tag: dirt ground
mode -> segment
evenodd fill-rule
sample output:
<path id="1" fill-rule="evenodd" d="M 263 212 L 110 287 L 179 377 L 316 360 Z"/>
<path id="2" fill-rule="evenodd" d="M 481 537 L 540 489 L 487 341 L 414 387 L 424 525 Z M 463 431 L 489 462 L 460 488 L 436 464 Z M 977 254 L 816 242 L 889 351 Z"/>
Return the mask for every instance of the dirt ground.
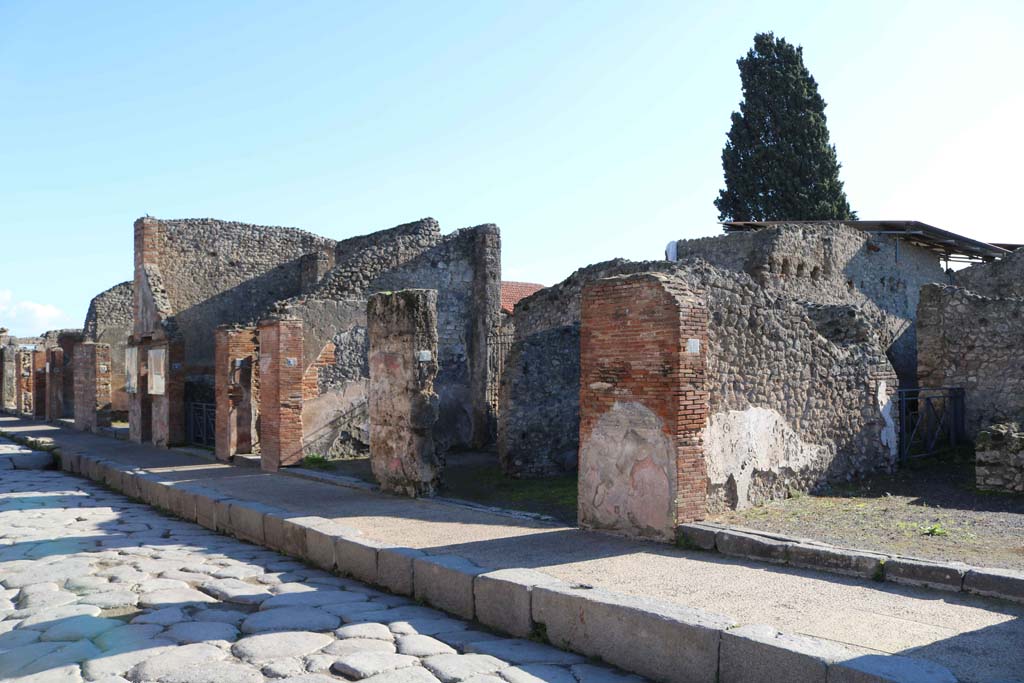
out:
<path id="1" fill-rule="evenodd" d="M 942 461 L 921 461 L 890 476 L 877 476 L 847 485 L 834 487 L 823 495 L 802 495 L 755 508 L 718 515 L 709 520 L 822 541 L 838 545 L 937 560 L 958 561 L 974 565 L 1024 569 L 1024 495 L 979 492 L 974 487 L 974 466 L 972 461 L 947 459 Z"/>

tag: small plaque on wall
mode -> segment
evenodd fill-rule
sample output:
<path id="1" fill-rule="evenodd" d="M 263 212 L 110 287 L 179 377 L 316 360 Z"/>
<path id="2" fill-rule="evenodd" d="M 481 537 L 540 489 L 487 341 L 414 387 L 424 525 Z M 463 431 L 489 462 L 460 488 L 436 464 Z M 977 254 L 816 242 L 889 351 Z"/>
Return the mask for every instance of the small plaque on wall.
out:
<path id="1" fill-rule="evenodd" d="M 148 391 L 150 395 L 163 395 L 165 391 L 166 361 L 166 349 L 162 348 L 157 348 L 148 350 Z"/>

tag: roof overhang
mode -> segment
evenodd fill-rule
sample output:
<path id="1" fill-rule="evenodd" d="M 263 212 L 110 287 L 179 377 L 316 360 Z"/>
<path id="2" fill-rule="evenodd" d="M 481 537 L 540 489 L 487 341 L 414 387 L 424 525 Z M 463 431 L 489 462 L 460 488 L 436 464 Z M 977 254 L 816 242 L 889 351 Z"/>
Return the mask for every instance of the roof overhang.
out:
<path id="1" fill-rule="evenodd" d="M 982 242 L 917 221 L 896 220 L 886 221 L 859 220 L 854 221 L 738 221 L 721 223 L 726 232 L 747 231 L 783 225 L 845 225 L 873 234 L 887 234 L 902 238 L 909 243 L 932 250 L 946 258 L 959 258 L 971 260 L 993 260 L 1007 256 L 1015 245 L 999 245 Z"/>

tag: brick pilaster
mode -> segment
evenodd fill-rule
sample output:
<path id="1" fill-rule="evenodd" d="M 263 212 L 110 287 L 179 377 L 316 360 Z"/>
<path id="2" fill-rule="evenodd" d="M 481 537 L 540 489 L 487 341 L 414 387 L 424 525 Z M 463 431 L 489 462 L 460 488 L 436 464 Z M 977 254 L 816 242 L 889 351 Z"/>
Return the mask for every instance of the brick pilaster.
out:
<path id="1" fill-rule="evenodd" d="M 237 453 L 251 453 L 254 441 L 254 428 L 255 405 L 253 394 L 253 381 L 258 349 L 257 328 L 222 326 L 215 331 L 215 385 L 216 419 L 215 451 L 218 458 L 227 461 Z"/>
<path id="2" fill-rule="evenodd" d="M 302 459 L 303 357 L 303 331 L 301 319 L 275 319 L 263 321 L 259 324 L 259 347 L 260 417 L 261 468 L 267 471 L 275 471 L 284 466 L 296 464 Z"/>
<path id="3" fill-rule="evenodd" d="M 111 423 L 111 351 L 109 345 L 90 342 L 82 342 L 75 345 L 73 366 L 75 377 L 74 428 L 84 431 L 95 431 L 100 428 L 109 427 Z"/>

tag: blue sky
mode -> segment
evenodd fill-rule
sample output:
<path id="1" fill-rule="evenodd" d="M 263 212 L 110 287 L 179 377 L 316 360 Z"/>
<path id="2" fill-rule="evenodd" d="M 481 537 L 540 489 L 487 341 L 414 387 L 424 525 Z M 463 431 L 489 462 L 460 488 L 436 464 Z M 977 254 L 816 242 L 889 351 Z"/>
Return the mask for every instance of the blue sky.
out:
<path id="1" fill-rule="evenodd" d="M 132 221 L 143 214 L 169 218 L 205 216 L 298 227 L 339 239 L 430 215 L 447 230 L 493 221 L 503 228 L 504 278 L 554 283 L 580 266 L 615 257 L 658 258 L 669 240 L 717 233 L 714 199 L 722 183 L 720 156 L 731 114 L 741 98 L 736 60 L 750 47 L 755 32 L 770 30 L 804 46 L 806 63 L 820 84 L 850 203 L 864 219 L 917 219 L 988 241 L 1024 241 L 1014 200 L 1020 195 L 1024 96 L 1019 38 L 1024 28 L 1024 3 L 775 2 L 533 1 L 500 2 L 41 2 L 0 0 L 0 324 L 26 336 L 53 327 L 80 326 L 92 295 L 132 276 Z"/>

